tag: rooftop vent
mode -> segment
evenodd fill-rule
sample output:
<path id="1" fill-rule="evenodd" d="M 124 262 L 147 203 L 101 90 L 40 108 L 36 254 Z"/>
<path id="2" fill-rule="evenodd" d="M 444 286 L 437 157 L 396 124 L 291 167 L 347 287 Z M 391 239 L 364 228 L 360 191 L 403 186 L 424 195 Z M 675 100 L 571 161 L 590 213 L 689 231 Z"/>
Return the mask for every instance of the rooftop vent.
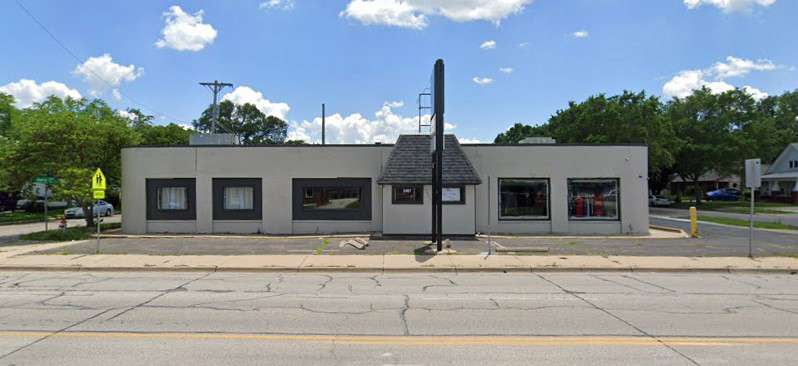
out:
<path id="1" fill-rule="evenodd" d="M 523 139 L 518 143 L 520 144 L 555 144 L 556 142 L 557 141 L 553 138 L 549 137 L 528 137 L 524 139 Z"/>
<path id="2" fill-rule="evenodd" d="M 237 136 L 233 134 L 195 134 L 190 136 L 190 140 L 189 145 L 240 145 L 240 142 Z"/>

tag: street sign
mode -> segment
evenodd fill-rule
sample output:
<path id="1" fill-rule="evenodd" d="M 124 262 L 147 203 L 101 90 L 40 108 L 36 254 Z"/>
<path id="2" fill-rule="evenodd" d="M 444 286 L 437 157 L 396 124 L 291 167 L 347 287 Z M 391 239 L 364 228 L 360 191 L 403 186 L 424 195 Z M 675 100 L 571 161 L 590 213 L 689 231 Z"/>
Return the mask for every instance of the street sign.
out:
<path id="1" fill-rule="evenodd" d="M 93 190 L 93 199 L 97 200 L 106 198 L 105 197 L 105 191 L 103 190 Z"/>
<path id="2" fill-rule="evenodd" d="M 761 163 L 760 159 L 746 159 L 745 164 L 746 188 L 757 188 L 761 187 Z"/>
<path id="3" fill-rule="evenodd" d="M 106 188 L 106 179 L 104 175 L 100 169 L 98 168 L 92 177 L 92 189 L 96 191 L 97 190 L 105 190 Z"/>
<path id="4" fill-rule="evenodd" d="M 35 178 L 35 182 L 38 183 L 53 184 L 57 183 L 57 179 L 51 175 L 43 175 Z"/>

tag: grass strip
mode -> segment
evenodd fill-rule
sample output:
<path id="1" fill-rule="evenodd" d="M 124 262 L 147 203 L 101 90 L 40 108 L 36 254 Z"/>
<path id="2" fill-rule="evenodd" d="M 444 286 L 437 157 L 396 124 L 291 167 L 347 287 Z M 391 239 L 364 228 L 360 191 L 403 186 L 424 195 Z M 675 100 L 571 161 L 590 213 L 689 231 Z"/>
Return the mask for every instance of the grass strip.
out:
<path id="1" fill-rule="evenodd" d="M 749 221 L 745 220 L 724 217 L 704 216 L 698 216 L 698 221 L 701 221 L 726 225 L 744 227 L 749 227 Z M 789 230 L 798 230 L 798 226 L 795 226 L 772 222 L 760 222 L 754 221 L 754 228 L 768 229 Z M 684 219 L 689 219 L 689 216 L 677 216 L 677 218 Z"/>
<path id="2" fill-rule="evenodd" d="M 85 240 L 91 238 L 96 232 L 96 227 L 72 227 L 65 230 L 58 229 L 45 231 L 35 232 L 21 235 L 20 240 L 43 241 L 66 241 Z M 121 228 L 121 223 L 109 223 L 107 224 L 102 224 L 101 229 L 102 231 L 106 231 Z"/>
<path id="3" fill-rule="evenodd" d="M 19 224 L 27 223 L 44 222 L 44 213 L 15 212 L 11 213 L 0 214 L 0 225 L 4 225 Z M 60 218 L 63 214 L 63 212 L 49 212 L 48 215 L 51 219 L 55 219 Z"/>

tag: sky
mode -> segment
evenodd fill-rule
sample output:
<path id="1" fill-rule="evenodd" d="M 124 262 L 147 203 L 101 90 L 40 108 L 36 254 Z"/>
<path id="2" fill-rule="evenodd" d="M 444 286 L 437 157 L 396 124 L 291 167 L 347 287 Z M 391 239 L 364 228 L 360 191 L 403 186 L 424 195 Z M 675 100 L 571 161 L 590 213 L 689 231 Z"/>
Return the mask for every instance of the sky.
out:
<path id="1" fill-rule="evenodd" d="M 539 125 L 572 101 L 581 101 L 592 95 L 642 90 L 665 99 L 684 97 L 704 85 L 718 93 L 738 86 L 757 98 L 798 89 L 798 46 L 793 35 L 798 34 L 798 1 L 786 0 L 221 0 L 112 2 L 83 0 L 61 1 L 6 0 L 0 2 L 0 50 L 0 92 L 14 95 L 22 109 L 49 96 L 101 98 L 124 115 L 127 108 L 136 108 L 156 117 L 154 123 L 190 125 L 212 101 L 212 93 L 197 83 L 217 80 L 235 85 L 222 91 L 223 98 L 238 103 L 252 103 L 265 113 L 289 122 L 288 138 L 316 142 L 321 138 L 321 103 L 326 103 L 327 143 L 393 142 L 400 133 L 418 133 L 418 96 L 429 84 L 435 59 L 444 59 L 446 70 L 446 132 L 455 133 L 462 142 L 492 142 L 495 136 L 516 123 Z"/>

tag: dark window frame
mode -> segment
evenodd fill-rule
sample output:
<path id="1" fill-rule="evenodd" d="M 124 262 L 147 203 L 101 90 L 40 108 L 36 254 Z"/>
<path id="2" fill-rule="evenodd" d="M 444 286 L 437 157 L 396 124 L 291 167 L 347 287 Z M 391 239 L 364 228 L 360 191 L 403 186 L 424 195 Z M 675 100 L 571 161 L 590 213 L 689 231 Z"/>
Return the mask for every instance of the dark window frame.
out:
<path id="1" fill-rule="evenodd" d="M 145 178 L 146 194 L 146 219 L 150 221 L 191 221 L 196 220 L 196 178 Z M 164 187 L 185 187 L 187 190 L 187 208 L 184 210 L 159 210 L 157 204 L 157 190 Z"/>
<path id="2" fill-rule="evenodd" d="M 602 177 L 581 177 L 577 178 L 567 178 L 566 197 L 568 220 L 572 222 L 620 222 L 622 217 L 621 206 L 621 182 L 620 178 Z M 571 182 L 575 180 L 612 180 L 616 182 L 617 210 L 617 217 L 613 218 L 597 218 L 594 216 L 587 218 L 576 218 L 571 215 L 570 206 L 570 199 L 571 195 L 570 192 Z"/>
<path id="3" fill-rule="evenodd" d="M 444 189 L 449 188 L 460 188 L 460 201 L 443 201 L 443 197 L 441 195 L 441 203 L 445 205 L 466 205 L 466 190 L 464 184 L 445 184 L 441 187 Z"/>
<path id="4" fill-rule="evenodd" d="M 259 221 L 263 219 L 262 194 L 262 178 L 212 178 L 212 200 L 213 220 L 248 221 Z M 251 187 L 253 190 L 253 209 L 237 209 L 235 210 L 225 209 L 224 204 L 225 199 L 224 192 L 227 187 Z"/>
<path id="5" fill-rule="evenodd" d="M 497 211 L 498 221 L 551 221 L 551 178 L 525 177 L 521 178 L 498 178 L 497 181 L 498 193 L 497 191 L 498 197 L 497 201 L 498 203 Z M 501 210 L 501 193 L 502 195 L 501 186 L 502 180 L 519 180 L 542 181 L 546 181 L 546 209 L 547 215 L 546 217 L 526 218 L 522 218 L 502 217 Z"/>
<path id="6" fill-rule="evenodd" d="M 424 197 L 424 185 L 410 185 L 406 184 L 404 185 L 392 185 L 391 192 L 392 204 L 405 205 L 423 205 Z M 396 197 L 396 193 L 397 189 L 404 189 L 408 188 L 415 189 L 421 192 L 418 195 L 418 199 L 414 201 L 398 201 Z"/>
<path id="7" fill-rule="evenodd" d="M 297 221 L 372 221 L 372 182 L 371 178 L 293 178 L 292 183 L 292 220 Z M 313 210 L 304 209 L 303 202 L 307 188 L 312 186 L 331 187 L 358 187 L 361 191 L 361 207 L 357 209 L 335 209 Z"/>

